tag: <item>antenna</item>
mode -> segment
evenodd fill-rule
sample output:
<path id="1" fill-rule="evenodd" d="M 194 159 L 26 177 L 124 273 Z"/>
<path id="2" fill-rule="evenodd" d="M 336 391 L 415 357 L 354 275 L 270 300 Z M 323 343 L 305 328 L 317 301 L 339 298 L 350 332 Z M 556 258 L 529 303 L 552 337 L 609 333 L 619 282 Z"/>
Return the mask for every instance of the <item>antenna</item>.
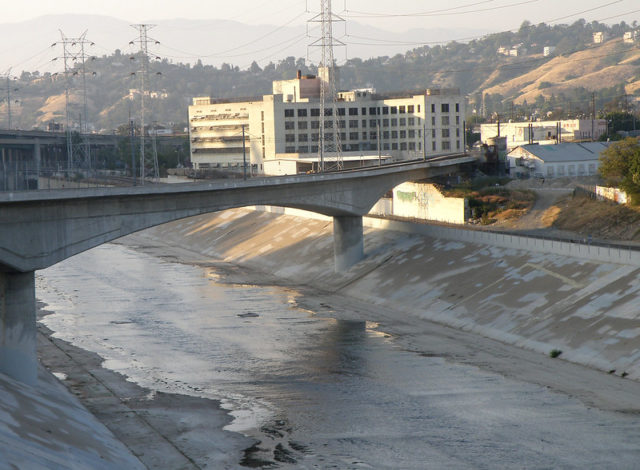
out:
<path id="1" fill-rule="evenodd" d="M 140 94 L 141 98 L 140 117 L 141 122 L 140 129 L 140 176 L 141 184 L 144 184 L 146 168 L 145 145 L 145 103 L 146 87 L 148 82 L 149 64 L 149 52 L 148 47 L 149 43 L 159 44 L 158 41 L 148 36 L 148 31 L 156 26 L 151 24 L 136 24 L 131 26 L 139 31 L 139 37 L 129 43 L 132 44 L 139 43 L 139 51 L 142 61 L 141 67 L 138 71 L 140 78 Z M 154 151 L 153 156 L 154 177 L 158 179 L 158 168 L 157 155 Z"/>
<path id="2" fill-rule="evenodd" d="M 325 157 L 331 152 L 335 157 L 335 165 L 331 165 L 330 169 L 343 170 L 343 164 L 339 122 L 336 103 L 336 85 L 335 81 L 336 73 L 333 47 L 346 45 L 333 37 L 333 23 L 346 20 L 332 13 L 331 6 L 331 0 L 320 0 L 321 6 L 321 13 L 310 19 L 309 22 L 321 22 L 321 38 L 311 43 L 310 46 L 321 46 L 321 59 L 318 69 L 320 81 L 320 132 L 318 149 L 320 164 L 320 171 L 324 172 L 326 168 Z M 329 114 L 332 118 L 330 122 L 332 133 L 325 132 L 326 127 L 325 116 Z M 329 108 L 327 108 L 327 99 L 331 100 Z"/>

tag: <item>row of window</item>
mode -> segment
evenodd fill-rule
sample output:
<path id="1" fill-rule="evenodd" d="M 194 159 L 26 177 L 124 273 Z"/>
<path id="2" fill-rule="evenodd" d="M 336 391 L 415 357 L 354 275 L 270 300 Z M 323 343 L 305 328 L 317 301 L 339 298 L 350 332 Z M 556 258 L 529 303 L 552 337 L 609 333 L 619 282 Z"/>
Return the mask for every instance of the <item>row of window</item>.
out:
<path id="1" fill-rule="evenodd" d="M 402 142 L 400 143 L 382 143 L 382 150 L 422 151 L 422 142 Z M 346 143 L 342 145 L 342 150 L 346 152 L 353 151 L 377 151 L 378 149 L 377 143 L 373 142 L 361 142 L 357 143 Z M 285 146 L 285 153 L 317 153 L 319 149 L 317 145 L 312 145 L 290 146 Z M 451 141 L 441 141 L 441 150 L 444 151 L 451 150 Z M 432 151 L 437 151 L 437 146 L 436 142 L 432 142 Z M 460 141 L 456 141 L 456 148 L 460 150 Z"/>
<path id="2" fill-rule="evenodd" d="M 336 108 L 336 112 L 338 116 L 344 116 L 347 112 L 349 116 L 366 115 L 381 115 L 413 113 L 422 111 L 419 103 L 417 106 L 411 105 L 372 107 L 360 107 L 362 108 L 352 107 L 348 108 L 340 107 Z M 320 108 L 314 108 L 308 109 L 306 108 L 298 108 L 297 111 L 297 117 L 305 117 L 309 114 L 311 116 L 320 116 Z M 284 110 L 284 117 L 295 117 L 296 111 L 290 107 Z M 450 103 L 441 103 L 440 110 L 443 113 L 449 113 L 450 107 Z M 329 116 L 333 115 L 333 107 L 324 108 L 324 115 Z M 460 104 L 455 102 L 455 112 L 460 113 Z M 431 112 L 436 113 L 436 105 L 431 103 Z"/>
<path id="3" fill-rule="evenodd" d="M 365 119 L 360 120 L 354 119 L 348 121 L 349 128 L 352 129 L 360 127 L 364 128 L 368 127 L 372 128 L 376 128 L 379 122 L 382 127 L 402 127 L 420 125 L 421 118 L 410 118 L 374 119 L 367 120 Z M 315 129 L 319 129 L 320 125 L 320 121 L 285 121 L 285 130 L 292 130 L 296 128 L 303 130 L 308 128 Z M 451 122 L 448 116 L 441 116 L 441 126 L 450 126 Z M 346 128 L 347 121 L 343 120 L 337 120 L 338 128 Z M 334 120 L 325 120 L 324 124 L 326 128 L 332 128 Z M 460 120 L 459 116 L 455 116 L 455 124 L 460 125 Z M 434 116 L 431 121 L 431 125 L 435 127 L 437 123 Z"/>
<path id="4" fill-rule="evenodd" d="M 384 140 L 393 139 L 412 139 L 422 137 L 422 130 L 408 129 L 410 130 L 400 130 L 384 131 L 380 133 L 380 137 Z M 348 132 L 349 140 L 358 140 L 362 135 L 361 139 L 377 140 L 378 136 L 378 131 L 365 131 L 361 132 Z M 305 142 L 309 140 L 309 133 L 297 134 L 289 133 L 285 135 L 285 142 L 295 142 L 297 137 L 297 141 L 301 142 Z M 441 129 L 440 133 L 442 138 L 448 138 L 452 136 L 451 129 Z M 311 133 L 311 141 L 318 141 L 320 133 Z M 347 133 L 342 131 L 339 135 L 341 140 L 347 140 Z M 437 136 L 437 129 L 431 129 L 431 136 L 434 140 Z M 455 132 L 456 137 L 460 138 L 460 129 L 456 127 Z M 326 132 L 325 134 L 329 139 L 333 138 L 333 132 Z"/>

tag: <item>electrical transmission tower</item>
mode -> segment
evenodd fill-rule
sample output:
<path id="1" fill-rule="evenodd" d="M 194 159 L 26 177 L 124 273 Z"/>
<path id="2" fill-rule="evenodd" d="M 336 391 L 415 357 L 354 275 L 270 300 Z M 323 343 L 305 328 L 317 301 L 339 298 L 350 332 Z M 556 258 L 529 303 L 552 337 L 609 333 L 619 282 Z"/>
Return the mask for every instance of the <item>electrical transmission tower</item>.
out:
<path id="1" fill-rule="evenodd" d="M 140 103 L 140 181 L 143 185 L 146 174 L 146 170 L 145 137 L 145 104 L 146 88 L 149 82 L 149 43 L 160 44 L 157 40 L 153 39 L 148 36 L 148 31 L 157 25 L 145 24 L 130 25 L 139 32 L 139 37 L 129 42 L 132 45 L 138 42 L 139 46 L 139 53 L 142 64 L 139 69 L 133 75 L 138 74 L 140 81 L 140 88 L 139 93 L 141 98 Z M 151 158 L 151 164 L 153 167 L 153 176 L 156 180 L 159 176 L 159 170 L 157 157 L 157 153 L 154 151 Z"/>
<path id="2" fill-rule="evenodd" d="M 322 12 L 308 21 L 321 23 L 321 37 L 309 45 L 321 47 L 321 58 L 318 70 L 321 82 L 320 91 L 320 130 L 318 151 L 320 163 L 320 171 L 331 170 L 343 170 L 342 149 L 340 135 L 341 128 L 340 124 L 346 120 L 338 115 L 336 101 L 336 70 L 333 50 L 334 46 L 345 46 L 343 42 L 334 38 L 333 33 L 333 23 L 346 21 L 333 13 L 331 7 L 331 0 L 320 0 Z M 325 164 L 325 159 L 330 156 L 336 159 L 330 165 Z M 331 116 L 331 120 L 326 121 L 325 116 Z M 325 131 L 328 127 L 330 132 Z"/>
<path id="3" fill-rule="evenodd" d="M 6 98 L 0 99 L 0 101 L 6 100 L 7 106 L 7 129 L 12 129 L 12 109 L 11 111 L 12 102 L 11 93 L 19 90 L 13 83 L 14 78 L 11 77 L 11 68 L 9 68 L 4 78 L 5 78 L 6 82 L 5 89 L 1 91 L 6 92 Z"/>
<path id="4" fill-rule="evenodd" d="M 94 43 L 86 39 L 87 30 L 77 38 L 69 38 L 60 30 L 61 38 L 60 42 L 52 43 L 52 47 L 62 45 L 63 56 L 54 58 L 53 60 L 62 59 L 64 68 L 65 88 L 65 129 L 67 144 L 67 169 L 70 171 L 79 166 L 91 169 L 92 165 L 88 132 L 88 108 L 86 78 L 86 63 L 88 58 L 95 59 L 87 55 L 86 46 L 93 46 Z M 80 120 L 78 127 L 82 133 L 82 145 L 77 144 L 80 155 L 76 158 L 74 150 L 74 144 L 71 131 L 72 124 L 70 92 L 73 84 L 73 77 L 81 75 L 82 80 L 81 84 L 83 100 L 83 111 L 80 115 Z"/>

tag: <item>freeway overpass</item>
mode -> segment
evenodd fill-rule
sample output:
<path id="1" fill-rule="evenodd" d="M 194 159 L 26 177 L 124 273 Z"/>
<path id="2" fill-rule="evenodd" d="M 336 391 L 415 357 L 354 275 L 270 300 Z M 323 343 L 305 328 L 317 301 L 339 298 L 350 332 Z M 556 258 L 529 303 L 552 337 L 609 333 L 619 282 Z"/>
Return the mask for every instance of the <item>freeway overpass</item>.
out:
<path id="1" fill-rule="evenodd" d="M 257 205 L 271 205 L 303 209 L 332 216 L 334 221 L 334 257 L 336 271 L 346 270 L 364 257 L 362 216 L 390 189 L 404 181 L 416 181 L 459 172 L 461 168 L 474 162 L 474 158 L 461 153 L 430 159 L 342 172 L 265 178 L 231 182 L 112 188 L 19 192 L 0 194 L 0 315 L 0 372 L 28 383 L 35 383 L 36 376 L 35 270 L 43 269 L 78 253 L 134 232 L 182 218 L 238 207 Z"/>

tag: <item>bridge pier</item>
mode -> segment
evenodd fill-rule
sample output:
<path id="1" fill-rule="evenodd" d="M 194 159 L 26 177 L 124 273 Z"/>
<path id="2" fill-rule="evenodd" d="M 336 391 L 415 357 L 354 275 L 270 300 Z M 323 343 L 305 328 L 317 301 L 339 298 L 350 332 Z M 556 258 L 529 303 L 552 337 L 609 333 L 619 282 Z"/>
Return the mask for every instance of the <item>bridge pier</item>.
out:
<path id="1" fill-rule="evenodd" d="M 345 271 L 364 258 L 363 242 L 363 221 L 361 216 L 333 216 L 333 223 L 334 247 L 334 254 L 335 272 Z"/>
<path id="2" fill-rule="evenodd" d="M 0 372 L 14 379 L 30 385 L 35 385 L 37 381 L 37 361 L 36 348 L 37 342 L 35 290 L 35 272 L 0 272 Z"/>

